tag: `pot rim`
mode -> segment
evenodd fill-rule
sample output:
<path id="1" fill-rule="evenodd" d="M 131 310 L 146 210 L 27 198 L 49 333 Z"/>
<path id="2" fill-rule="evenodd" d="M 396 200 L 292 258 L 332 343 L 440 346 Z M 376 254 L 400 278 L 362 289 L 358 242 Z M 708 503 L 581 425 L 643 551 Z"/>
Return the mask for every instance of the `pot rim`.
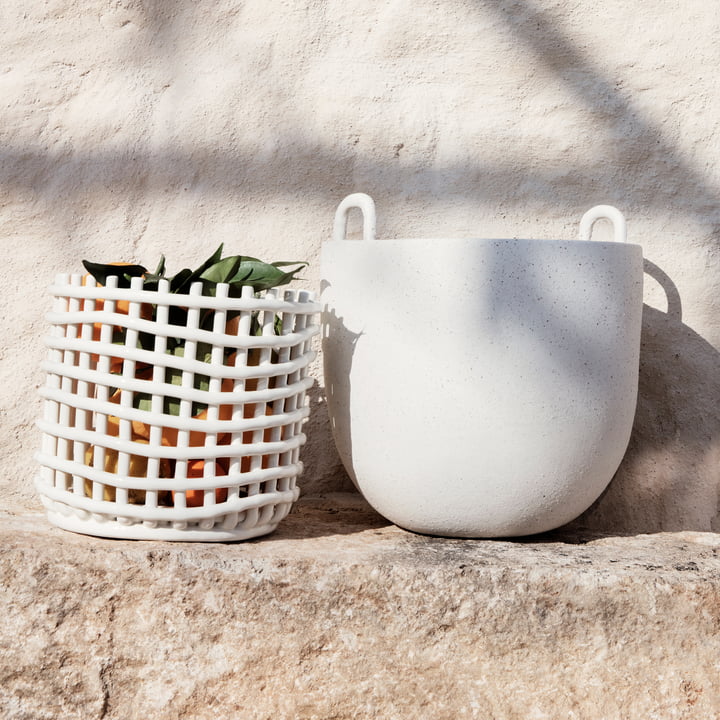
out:
<path id="1" fill-rule="evenodd" d="M 540 244 L 560 246 L 578 246 L 597 247 L 605 249 L 610 247 L 621 248 L 638 248 L 642 251 L 642 246 L 636 243 L 609 241 L 551 238 L 524 238 L 520 237 L 508 238 L 476 237 L 419 237 L 415 238 L 388 238 L 329 240 L 322 243 L 323 246 L 336 247 L 343 245 L 350 245 L 375 247 L 381 245 L 421 243 L 441 243 L 445 244 L 456 243 L 507 244 L 511 243 L 526 244 Z"/>

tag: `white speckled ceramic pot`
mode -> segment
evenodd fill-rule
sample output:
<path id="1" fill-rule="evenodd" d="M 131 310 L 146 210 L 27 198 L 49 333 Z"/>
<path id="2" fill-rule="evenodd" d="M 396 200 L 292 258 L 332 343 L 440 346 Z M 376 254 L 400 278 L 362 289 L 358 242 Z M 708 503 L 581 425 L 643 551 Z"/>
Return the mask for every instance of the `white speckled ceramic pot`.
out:
<path id="1" fill-rule="evenodd" d="M 642 304 L 643 260 L 641 246 L 625 243 L 625 219 L 615 208 L 599 205 L 582 218 L 580 240 L 496 239 L 423 239 L 375 240 L 375 207 L 370 197 L 355 193 L 344 200 L 337 210 L 333 242 L 324 243 L 322 254 L 323 347 L 328 404 L 336 444 L 347 471 L 372 507 L 397 525 L 421 533 L 466 537 L 520 536 L 554 529 L 577 517 L 595 501 L 610 482 L 626 450 L 636 407 Z M 344 240 L 347 212 L 360 207 L 364 217 L 364 240 Z M 603 217 L 614 224 L 615 242 L 590 241 L 593 223 Z"/>

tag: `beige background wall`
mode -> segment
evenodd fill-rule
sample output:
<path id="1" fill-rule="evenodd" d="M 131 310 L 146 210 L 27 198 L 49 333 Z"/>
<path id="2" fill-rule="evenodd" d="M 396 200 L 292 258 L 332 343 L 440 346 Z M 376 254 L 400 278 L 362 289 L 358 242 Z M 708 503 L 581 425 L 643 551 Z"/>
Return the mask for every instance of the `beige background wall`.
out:
<path id="1" fill-rule="evenodd" d="M 643 244 L 647 266 L 640 395 L 634 435 L 625 461 L 607 493 L 581 520 L 593 528 L 623 532 L 692 529 L 720 531 L 720 133 L 720 10 L 708 0 L 656 0 L 652 3 L 516 0 L 345 0 L 100 1 L 36 0 L 0 6 L 0 235 L 2 239 L 1 454 L 0 496 L 5 507 L 38 508 L 32 481 L 43 350 L 45 290 L 56 270 L 79 271 L 81 258 L 137 260 L 152 265 L 164 251 L 172 269 L 200 261 L 223 241 L 229 250 L 274 259 L 309 259 L 305 285 L 319 289 L 319 249 L 330 232 L 335 204 L 350 191 L 368 191 L 378 204 L 380 236 L 494 236 L 574 237 L 581 214 L 591 205 L 608 202 L 625 211 L 631 241 Z M 332 446 L 322 396 L 321 366 L 318 361 L 303 486 L 306 493 L 347 487 Z"/>

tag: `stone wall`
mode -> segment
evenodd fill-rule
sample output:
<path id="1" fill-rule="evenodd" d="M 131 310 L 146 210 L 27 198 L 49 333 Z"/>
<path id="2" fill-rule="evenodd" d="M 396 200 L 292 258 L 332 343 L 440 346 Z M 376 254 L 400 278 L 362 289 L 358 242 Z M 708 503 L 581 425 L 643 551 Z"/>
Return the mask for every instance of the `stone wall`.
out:
<path id="1" fill-rule="evenodd" d="M 4 47 L 0 67 L 0 212 L 3 254 L 2 362 L 0 366 L 3 503 L 11 508 L 37 508 L 32 482 L 42 360 L 46 288 L 57 270 L 80 271 L 80 259 L 154 261 L 165 252 L 172 270 L 201 260 L 223 241 L 229 250 L 275 259 L 308 259 L 305 285 L 319 288 L 319 245 L 329 237 L 335 205 L 347 192 L 366 191 L 377 200 L 380 236 L 492 236 L 575 237 L 580 214 L 596 203 L 613 203 L 627 214 L 630 240 L 643 245 L 647 269 L 639 405 L 629 452 L 611 487 L 580 522 L 603 531 L 719 530 L 720 446 L 720 302 L 720 137 L 716 69 L 720 63 L 716 6 L 703 0 L 658 0 L 653 3 L 514 0 L 389 0 L 362 2 L 227 0 L 211 3 L 171 0 L 49 0 L 41 3 L 6 3 L 0 11 Z M 303 487 L 306 493 L 348 488 L 330 439 L 318 360 Z"/>

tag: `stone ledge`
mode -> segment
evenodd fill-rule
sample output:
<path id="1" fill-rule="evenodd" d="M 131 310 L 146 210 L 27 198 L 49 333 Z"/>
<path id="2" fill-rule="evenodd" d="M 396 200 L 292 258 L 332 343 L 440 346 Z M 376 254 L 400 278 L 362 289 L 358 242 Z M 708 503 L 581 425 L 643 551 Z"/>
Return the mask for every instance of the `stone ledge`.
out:
<path id="1" fill-rule="evenodd" d="M 708 718 L 720 716 L 720 535 L 690 532 L 610 538 L 562 531 L 523 541 L 451 540 L 414 535 L 386 523 L 354 493 L 302 499 L 274 535 L 245 543 L 216 545 L 103 540 L 53 529 L 39 513 L 5 514 L 0 529 L 3 615 L 0 626 L 0 717 L 26 720 L 151 719 L 333 719 L 596 718 Z"/>

